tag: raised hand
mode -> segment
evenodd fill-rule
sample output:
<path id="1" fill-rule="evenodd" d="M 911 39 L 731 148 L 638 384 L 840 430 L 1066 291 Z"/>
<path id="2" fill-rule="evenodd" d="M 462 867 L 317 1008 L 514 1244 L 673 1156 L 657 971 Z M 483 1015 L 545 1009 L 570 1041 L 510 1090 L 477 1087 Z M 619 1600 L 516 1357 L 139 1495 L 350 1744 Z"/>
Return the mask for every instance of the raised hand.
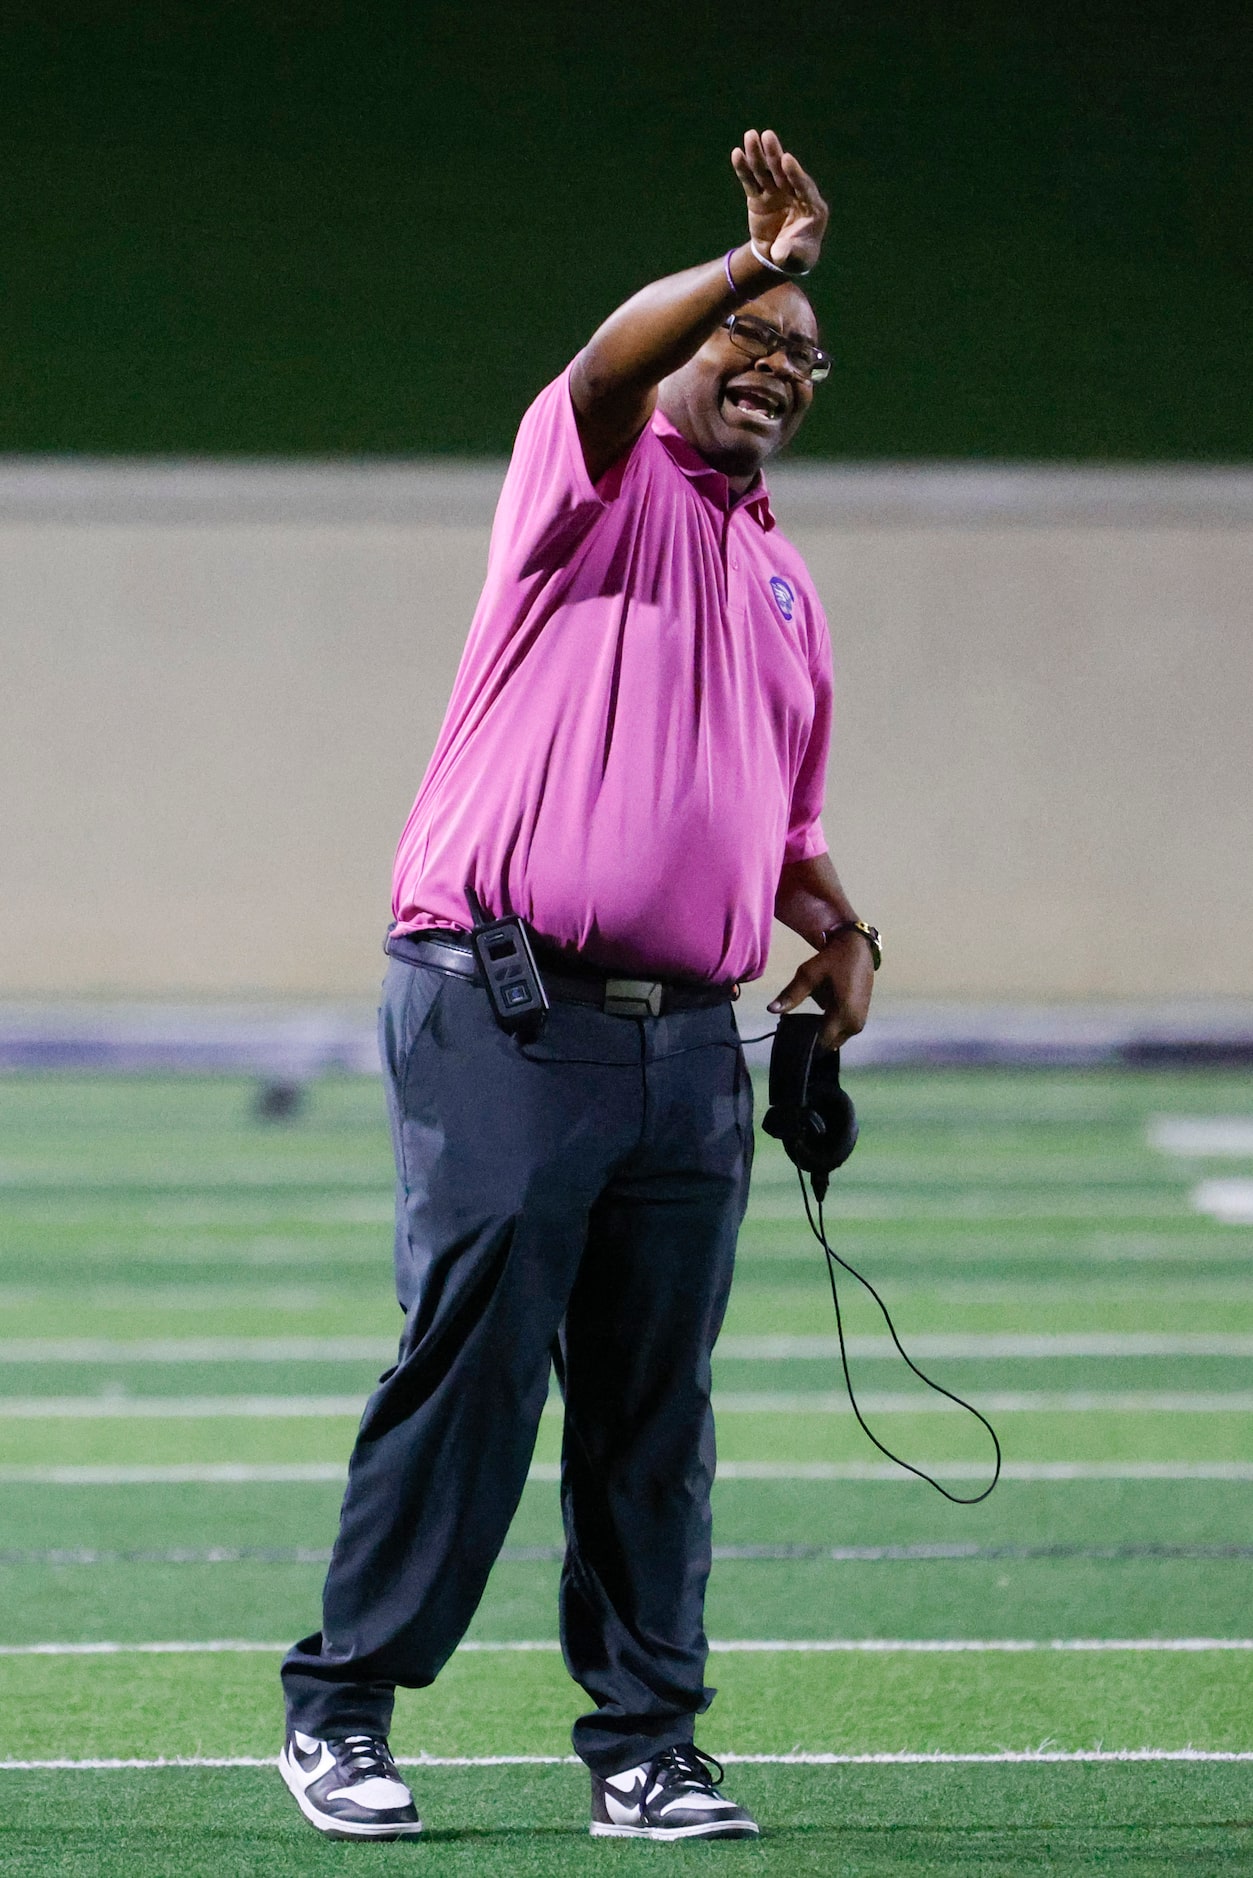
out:
<path id="1" fill-rule="evenodd" d="M 777 267 L 797 274 L 816 265 L 830 213 L 814 182 L 791 153 L 785 151 L 775 132 L 748 130 L 742 147 L 734 149 L 731 161 L 746 195 L 750 237 L 762 253 Z"/>

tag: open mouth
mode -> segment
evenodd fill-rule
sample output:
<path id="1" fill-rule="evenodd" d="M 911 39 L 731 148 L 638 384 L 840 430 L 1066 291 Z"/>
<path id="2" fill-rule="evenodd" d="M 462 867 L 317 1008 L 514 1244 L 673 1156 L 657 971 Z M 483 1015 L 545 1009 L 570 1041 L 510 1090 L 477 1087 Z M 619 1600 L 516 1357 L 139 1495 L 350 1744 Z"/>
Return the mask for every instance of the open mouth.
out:
<path id="1" fill-rule="evenodd" d="M 748 383 L 736 381 L 728 385 L 723 392 L 723 405 L 732 407 L 740 416 L 752 418 L 773 424 L 781 421 L 787 413 L 788 403 L 785 392 L 766 383 Z"/>

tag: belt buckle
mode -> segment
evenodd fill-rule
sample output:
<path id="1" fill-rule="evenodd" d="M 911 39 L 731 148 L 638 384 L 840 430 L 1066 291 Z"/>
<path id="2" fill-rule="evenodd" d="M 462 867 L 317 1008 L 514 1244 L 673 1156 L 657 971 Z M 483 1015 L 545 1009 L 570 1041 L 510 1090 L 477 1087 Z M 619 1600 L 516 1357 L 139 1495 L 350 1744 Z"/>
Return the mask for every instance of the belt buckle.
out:
<path id="1" fill-rule="evenodd" d="M 605 980 L 603 1007 L 605 1014 L 631 1018 L 657 1017 L 661 1015 L 664 986 L 661 982 L 615 978 Z"/>

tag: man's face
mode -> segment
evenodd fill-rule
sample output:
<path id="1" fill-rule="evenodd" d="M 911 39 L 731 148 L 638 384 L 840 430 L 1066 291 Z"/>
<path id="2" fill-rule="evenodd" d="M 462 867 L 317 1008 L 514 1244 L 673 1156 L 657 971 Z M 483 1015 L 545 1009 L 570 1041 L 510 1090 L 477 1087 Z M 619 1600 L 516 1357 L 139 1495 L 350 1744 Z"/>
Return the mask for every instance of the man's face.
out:
<path id="1" fill-rule="evenodd" d="M 687 364 L 660 384 L 658 402 L 665 415 L 706 460 L 732 481 L 747 486 L 763 463 L 793 438 L 811 404 L 815 387 L 799 375 L 782 350 L 755 361 L 734 345 L 729 333 L 721 327 Z M 784 282 L 737 311 L 763 321 L 787 335 L 818 342 L 817 321 L 808 299 L 799 288 Z"/>

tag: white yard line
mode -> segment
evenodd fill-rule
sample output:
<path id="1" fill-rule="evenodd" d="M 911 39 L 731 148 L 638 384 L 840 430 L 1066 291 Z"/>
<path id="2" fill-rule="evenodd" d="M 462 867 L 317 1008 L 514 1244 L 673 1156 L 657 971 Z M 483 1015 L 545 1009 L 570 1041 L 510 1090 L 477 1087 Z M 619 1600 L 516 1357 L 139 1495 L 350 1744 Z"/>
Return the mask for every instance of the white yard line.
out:
<path id="1" fill-rule="evenodd" d="M 1065 1248 L 1058 1257 L 1075 1264 L 1076 1276 L 1068 1297 L 1087 1296 L 1087 1283 L 1094 1277 L 1105 1281 L 1110 1268 L 1151 1264 L 1189 1265 L 1201 1275 L 1216 1263 L 1226 1267 L 1222 1283 L 1232 1282 L 1237 1264 L 1247 1270 L 1253 1262 L 1253 1247 L 1247 1239 L 1168 1235 L 1156 1230 L 1148 1219 L 1136 1219 L 1120 1227 L 1086 1231 L 1075 1249 Z M 935 1244 L 927 1216 L 919 1215 L 906 1222 L 920 1227 L 916 1245 L 896 1244 L 889 1254 L 894 1272 L 899 1271 L 902 1289 L 934 1296 L 956 1268 L 974 1269 L 1002 1265 L 1009 1259 L 1003 1247 L 973 1241 L 949 1246 Z M 794 1250 L 740 1248 L 736 1260 L 812 1264 L 813 1246 L 799 1242 Z M 1197 1296 L 1203 1295 L 1203 1286 L 1221 1281 L 1199 1277 Z M 965 1279 L 963 1283 L 980 1289 L 978 1279 Z"/>
<path id="2" fill-rule="evenodd" d="M 1053 1461 L 1019 1462 L 1005 1461 L 1000 1472 L 1003 1480 L 1058 1483 L 1085 1481 L 1185 1481 L 1253 1482 L 1253 1462 L 1213 1461 L 1126 1462 L 1118 1461 Z M 717 1464 L 718 1481 L 838 1481 L 910 1483 L 915 1479 L 890 1462 L 808 1462 L 730 1461 Z M 986 1463 L 930 1461 L 923 1463 L 934 1478 L 951 1481 L 986 1481 L 989 1471 Z"/>
<path id="3" fill-rule="evenodd" d="M 875 1223 L 895 1223 L 940 1230 L 960 1225 L 1047 1227 L 1050 1222 L 1083 1222 L 1095 1230 L 1126 1232 L 1137 1226 L 1154 1233 L 1178 1228 L 1186 1218 L 1182 1191 L 1162 1182 L 1154 1167 L 1145 1183 L 1089 1184 L 1083 1181 L 1043 1183 L 1026 1178 L 1019 1184 L 978 1188 L 930 1188 L 924 1177 L 915 1190 L 894 1184 L 835 1187 L 826 1210 L 828 1232 Z M 798 1196 L 791 1206 L 781 1193 L 776 1204 L 753 1204 L 748 1223 L 786 1224 L 800 1214 L 798 1235 L 806 1230 Z M 1003 1260 L 1010 1256 L 1004 1244 L 977 1243 L 948 1249 L 953 1257 Z"/>
<path id="4" fill-rule="evenodd" d="M 87 1396 L 0 1396 L 0 1420 L 62 1420 L 360 1419 L 365 1399 L 362 1395 L 293 1395 L 147 1396 L 119 1394 Z M 1221 1392 L 1141 1391 L 980 1391 L 977 1404 L 985 1413 L 1095 1414 L 1198 1413 L 1253 1413 L 1253 1390 Z M 713 1408 L 720 1415 L 831 1415 L 851 1412 L 844 1391 L 714 1392 Z M 858 1399 L 863 1411 L 880 1415 L 958 1413 L 960 1406 L 945 1397 L 919 1392 L 859 1392 Z M 561 1416 L 562 1404 L 555 1396 L 544 1407 L 546 1418 Z"/>
<path id="5" fill-rule="evenodd" d="M 366 1399 L 363 1394 L 327 1396 L 132 1396 L 118 1393 L 93 1396 L 46 1396 L 0 1397 L 0 1420 L 217 1419 L 314 1419 L 343 1418 L 359 1419 Z"/>
<path id="6" fill-rule="evenodd" d="M 721 1748 L 715 1758 L 725 1764 L 776 1766 L 1046 1765 L 1076 1763 L 1253 1763 L 1253 1751 L 1184 1749 L 1005 1750 L 983 1753 L 905 1751 L 855 1754 L 795 1751 L 777 1754 L 739 1753 Z M 123 1758 L 0 1760 L 0 1771 L 115 1771 L 172 1768 L 230 1769 L 274 1769 L 277 1755 L 270 1756 Z M 424 1756 L 396 1755 L 396 1764 L 402 1767 L 468 1769 L 507 1766 L 581 1766 L 577 1757 L 536 1755 Z"/>
<path id="7" fill-rule="evenodd" d="M 395 1358 L 395 1339 L 363 1336 L 210 1337 L 176 1338 L 0 1338 L 0 1364 L 171 1364 L 341 1362 L 389 1363 Z M 919 1358 L 978 1360 L 1151 1357 L 1253 1357 L 1253 1333 L 1199 1332 L 1169 1334 L 1155 1333 L 990 1333 L 920 1333 L 909 1338 L 910 1351 Z M 716 1346 L 719 1357 L 743 1361 L 838 1360 L 839 1344 L 836 1335 L 728 1335 Z M 891 1359 L 897 1354 L 888 1336 L 849 1336 L 849 1357 L 866 1360 Z"/>
<path id="8" fill-rule="evenodd" d="M 253 1463 L 221 1463 L 0 1465 L 0 1485 L 90 1486 L 94 1487 L 265 1484 L 343 1483 L 347 1462 Z M 1253 1484 L 1253 1462 L 1223 1461 L 1059 1461 L 1011 1462 L 1003 1463 L 1002 1479 L 1024 1482 L 1065 1483 L 1091 1481 L 1197 1481 Z M 886 1483 L 916 1485 L 915 1477 L 886 1462 L 722 1461 L 716 1470 L 719 1482 L 769 1481 Z M 977 1463 L 933 1461 L 923 1463 L 936 1478 L 957 1482 L 986 1480 L 988 1467 Z M 559 1463 L 532 1463 L 528 1477 L 530 1483 L 555 1483 L 560 1477 Z"/>
<path id="9" fill-rule="evenodd" d="M 19 1464 L 0 1464 L 0 1485 L 104 1486 L 210 1484 L 288 1484 L 330 1482 L 342 1484 L 347 1472 L 346 1460 L 327 1462 L 270 1463 L 257 1464 L 229 1462 L 150 1464 L 110 1464 L 92 1463 L 43 1466 Z"/>
<path id="10" fill-rule="evenodd" d="M 750 1640 L 710 1641 L 709 1650 L 724 1653 L 984 1654 L 1011 1654 L 1065 1652 L 1098 1653 L 1170 1653 L 1253 1652 L 1253 1639 L 1177 1638 L 1153 1639 L 938 1639 L 892 1640 L 868 1639 L 806 1640 Z"/>
<path id="11" fill-rule="evenodd" d="M 330 1362 L 343 1361 L 394 1362 L 398 1340 L 375 1336 L 304 1336 L 248 1337 L 209 1336 L 205 1337 L 127 1338 L 84 1337 L 66 1338 L 0 1338 L 0 1363 L 102 1363 L 169 1364 L 235 1362 Z"/>
<path id="12" fill-rule="evenodd" d="M 1193 1209 L 1216 1219 L 1221 1223 L 1233 1225 L 1253 1225 L 1253 1179 L 1217 1178 L 1201 1182 L 1191 1193 L 1191 1202 Z"/>
<path id="13" fill-rule="evenodd" d="M 1253 1357 L 1253 1334 L 1204 1332 L 1175 1334 L 1129 1332 L 1108 1334 L 924 1333 L 908 1336 L 907 1346 L 913 1356 L 923 1359 L 1000 1360 L 1081 1358 L 1222 1357 Z M 727 1336 L 720 1338 L 715 1355 L 736 1360 L 839 1360 L 839 1343 L 836 1335 Z M 858 1336 L 845 1339 L 850 1358 L 895 1359 L 898 1354 L 887 1336 Z"/>
<path id="14" fill-rule="evenodd" d="M 285 1654 L 289 1645 L 254 1640 L 214 1639 L 201 1641 L 149 1641 L 127 1642 L 103 1641 L 79 1642 L 40 1642 L 28 1644 L 0 1645 L 0 1657 L 110 1657 L 122 1655 L 198 1655 Z"/>
<path id="15" fill-rule="evenodd" d="M 85 1312 L 116 1311 L 123 1322 L 141 1311 L 146 1317 L 168 1311 L 181 1322 L 194 1325 L 226 1311 L 246 1310 L 254 1321 L 294 1314 L 307 1324 L 316 1308 L 341 1315 L 347 1299 L 355 1308 L 361 1301 L 352 1284 L 304 1286 L 207 1284 L 163 1285 L 119 1282 L 80 1286 L 75 1296 Z M 1028 1277 L 1014 1280 L 927 1275 L 912 1271 L 892 1277 L 893 1294 L 920 1297 L 962 1309 L 972 1304 L 1005 1303 L 1036 1315 L 1045 1304 L 1143 1305 L 1147 1293 L 1129 1275 L 1093 1274 L 1088 1267 L 1078 1293 L 1078 1276 L 1066 1281 Z M 1170 1281 L 1154 1282 L 1150 1298 L 1151 1308 L 1202 1303 L 1243 1306 L 1253 1303 L 1253 1277 L 1193 1278 L 1181 1282 L 1177 1274 Z M 32 1282 L 0 1285 L 0 1313 L 37 1305 L 47 1308 L 49 1322 L 55 1322 L 64 1310 L 63 1287 Z M 187 1336 L 83 1338 L 48 1337 L 0 1339 L 0 1349 L 30 1342 L 53 1346 L 86 1343 L 116 1348 L 148 1344 L 219 1343 L 194 1330 Z M 343 1338 L 343 1342 L 394 1353 L 396 1340 L 388 1327 Z M 1176 1241 L 1178 1257 L 1195 1256 L 1200 1240 L 1193 1235 Z M 242 1337 L 224 1339 L 226 1343 L 287 1342 L 287 1337 Z M 322 1332 L 290 1332 L 297 1342 L 321 1345 Z M 1082 1255 L 1085 1261 L 1100 1257 L 1101 1246 L 1085 1239 Z M 932 1251 L 924 1247 L 918 1256 L 933 1259 Z"/>
<path id="16" fill-rule="evenodd" d="M 709 1639 L 708 1650 L 718 1654 L 897 1654 L 1160 1653 L 1187 1654 L 1253 1652 L 1253 1639 L 1191 1637 L 1134 1639 Z M 249 1640 L 216 1639 L 200 1641 L 78 1642 L 43 1642 L 0 1646 L 0 1657 L 110 1657 L 128 1655 L 284 1655 L 289 1644 Z M 522 1639 L 518 1640 L 469 1640 L 458 1646 L 458 1654 L 559 1654 L 561 1645 L 555 1640 Z"/>
<path id="17" fill-rule="evenodd" d="M 1142 1762 L 1252 1762 L 1253 1751 L 1184 1749 L 1086 1750 L 1005 1750 L 984 1753 L 930 1752 L 892 1752 L 859 1754 L 805 1753 L 758 1755 L 727 1752 L 715 1757 L 726 1764 L 797 1765 L 909 1765 L 1117 1763 Z"/>
<path id="18" fill-rule="evenodd" d="M 1180 1157 L 1253 1159 L 1253 1116 L 1206 1117 L 1158 1116 L 1149 1121 L 1146 1132 L 1150 1145 L 1164 1153 Z"/>
<path id="19" fill-rule="evenodd" d="M 1213 1392 L 1131 1391 L 991 1391 L 980 1389 L 976 1394 L 977 1406 L 987 1414 L 1046 1414 L 1253 1413 L 1253 1391 Z M 848 1397 L 843 1391 L 713 1393 L 713 1407 L 718 1414 L 841 1414 L 850 1412 Z M 964 1412 L 958 1404 L 939 1395 L 916 1392 L 858 1391 L 858 1402 L 865 1413 L 881 1415 L 950 1414 Z"/>

